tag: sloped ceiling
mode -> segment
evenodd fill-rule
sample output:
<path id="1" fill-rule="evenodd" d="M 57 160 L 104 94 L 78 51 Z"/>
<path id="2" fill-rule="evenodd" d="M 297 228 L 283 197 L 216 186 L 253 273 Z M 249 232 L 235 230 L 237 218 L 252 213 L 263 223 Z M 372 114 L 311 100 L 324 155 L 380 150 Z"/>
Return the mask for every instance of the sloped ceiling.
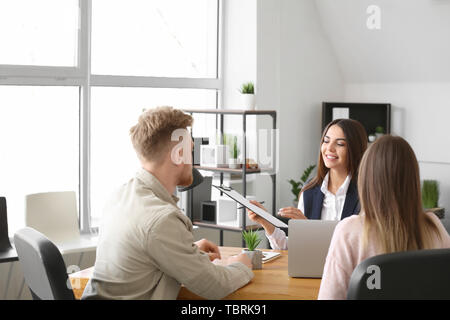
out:
<path id="1" fill-rule="evenodd" d="M 315 0 L 323 28 L 329 39 L 339 64 L 345 83 L 414 82 L 450 82 L 450 0 Z M 372 14 L 365 12 L 370 5 L 376 5 L 380 8 L 381 28 L 377 30 L 371 30 L 367 27 L 366 21 Z"/>

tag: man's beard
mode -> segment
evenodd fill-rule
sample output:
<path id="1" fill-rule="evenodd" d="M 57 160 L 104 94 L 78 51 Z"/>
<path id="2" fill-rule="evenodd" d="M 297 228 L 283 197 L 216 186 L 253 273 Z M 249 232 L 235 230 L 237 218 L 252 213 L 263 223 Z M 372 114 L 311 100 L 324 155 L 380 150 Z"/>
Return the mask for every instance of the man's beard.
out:
<path id="1" fill-rule="evenodd" d="M 189 171 L 186 170 L 186 173 L 181 177 L 179 182 L 178 185 L 183 187 L 191 185 L 193 183 L 193 179 L 192 168 L 189 168 Z"/>

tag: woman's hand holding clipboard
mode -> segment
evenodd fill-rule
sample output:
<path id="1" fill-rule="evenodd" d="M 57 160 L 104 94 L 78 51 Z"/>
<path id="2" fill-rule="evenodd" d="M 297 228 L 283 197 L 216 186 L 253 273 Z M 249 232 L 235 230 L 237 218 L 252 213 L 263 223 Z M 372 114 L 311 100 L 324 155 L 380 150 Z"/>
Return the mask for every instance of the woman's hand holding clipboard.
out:
<path id="1" fill-rule="evenodd" d="M 212 185 L 226 195 L 242 205 L 255 214 L 268 222 L 274 226 L 281 228 L 288 228 L 288 226 L 282 221 L 278 219 L 265 210 L 265 208 L 256 201 L 250 201 L 234 190 L 230 187 L 220 186 Z"/>

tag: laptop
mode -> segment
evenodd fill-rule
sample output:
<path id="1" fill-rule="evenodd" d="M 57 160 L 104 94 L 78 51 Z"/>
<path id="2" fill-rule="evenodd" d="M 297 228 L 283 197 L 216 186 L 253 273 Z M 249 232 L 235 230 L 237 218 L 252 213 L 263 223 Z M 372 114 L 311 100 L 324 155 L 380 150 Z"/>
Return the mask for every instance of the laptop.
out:
<path id="1" fill-rule="evenodd" d="M 333 233 L 338 221 L 306 220 L 290 219 L 288 226 L 288 274 L 290 277 L 313 278 L 321 278 L 323 273 L 326 258 Z"/>

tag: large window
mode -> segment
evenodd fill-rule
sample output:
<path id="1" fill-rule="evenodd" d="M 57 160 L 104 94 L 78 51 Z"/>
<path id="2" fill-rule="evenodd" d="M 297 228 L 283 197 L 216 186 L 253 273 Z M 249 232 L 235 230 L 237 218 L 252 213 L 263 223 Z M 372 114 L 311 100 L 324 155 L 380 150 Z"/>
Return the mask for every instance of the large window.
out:
<path id="1" fill-rule="evenodd" d="M 0 41 L 1 45 L 0 56 L 0 64 L 19 65 L 64 66 L 77 66 L 78 15 L 78 0 L 1 0 L 0 5 Z"/>
<path id="2" fill-rule="evenodd" d="M 218 97 L 222 84 L 218 75 L 219 37 L 219 0 L 1 0 L 0 5 L 0 117 L 0 195 L 7 197 L 10 234 L 24 225 L 24 197 L 28 193 L 75 190 L 79 197 L 80 228 L 86 233 L 97 226 L 106 200 L 112 191 L 133 176 L 139 165 L 129 138 L 129 130 L 136 122 L 142 110 L 161 105 L 170 105 L 180 108 L 217 108 Z M 196 117 L 197 132 L 213 131 L 215 123 L 203 117 Z"/>
<path id="3" fill-rule="evenodd" d="M 134 75 L 169 77 L 216 78 L 217 54 L 217 1 L 207 0 L 94 0 L 92 7 L 92 73 L 97 74 Z"/>
<path id="4" fill-rule="evenodd" d="M 41 192 L 78 190 L 79 158 L 79 87 L 0 86 L 0 195 L 6 197 L 7 201 L 10 232 L 24 226 L 24 195 Z"/>

